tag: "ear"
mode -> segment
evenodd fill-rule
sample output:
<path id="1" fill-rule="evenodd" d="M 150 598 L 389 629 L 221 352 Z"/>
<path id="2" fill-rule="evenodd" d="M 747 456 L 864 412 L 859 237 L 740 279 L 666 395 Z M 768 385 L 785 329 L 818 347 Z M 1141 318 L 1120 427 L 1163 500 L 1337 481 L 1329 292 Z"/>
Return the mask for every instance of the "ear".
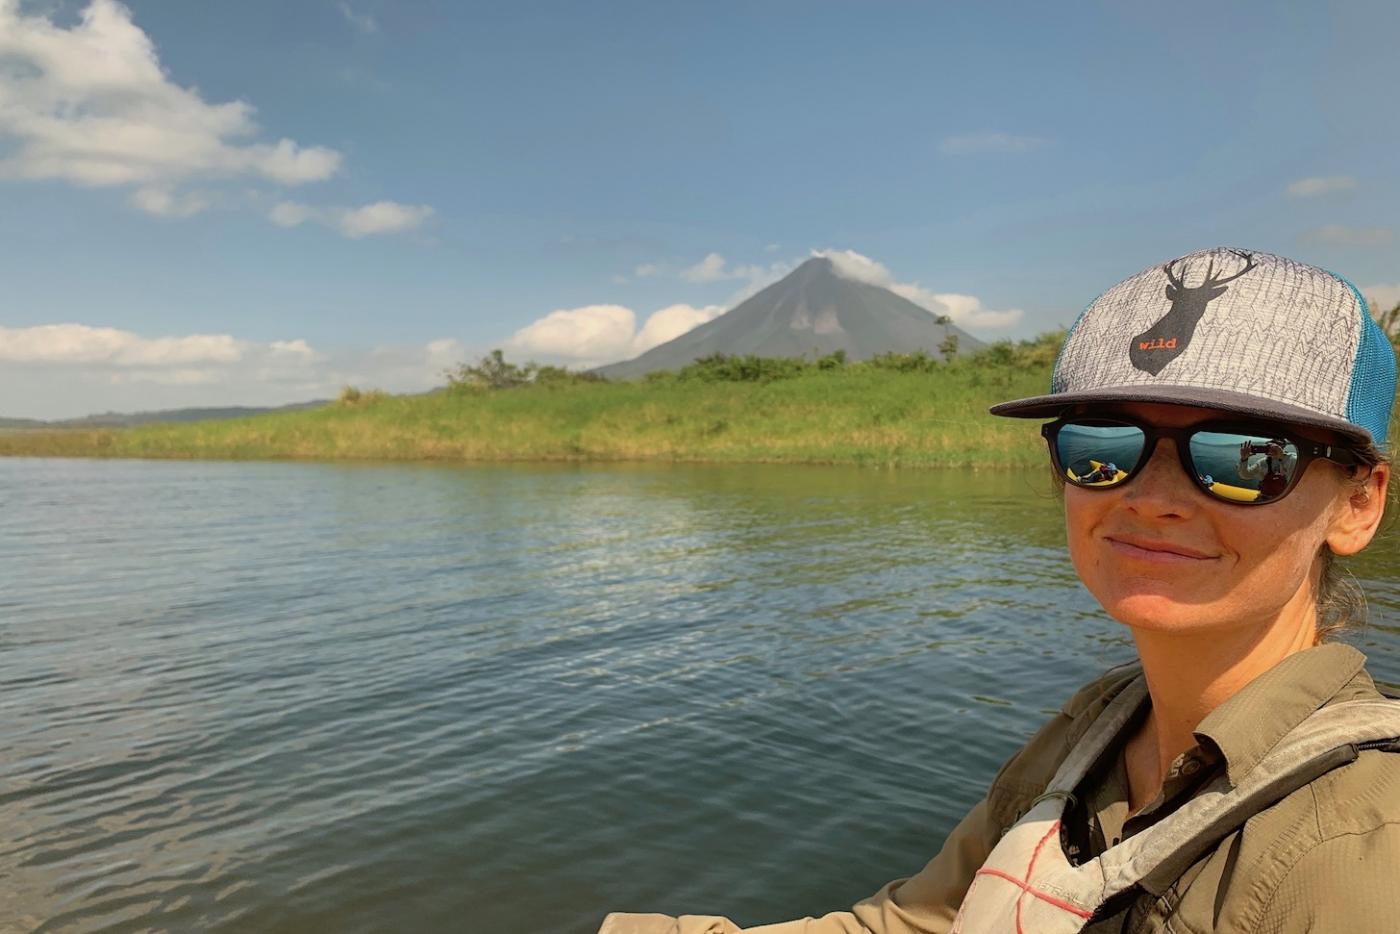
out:
<path id="1" fill-rule="evenodd" d="M 1345 481 L 1326 540 L 1327 544 L 1335 554 L 1344 556 L 1357 553 L 1368 545 L 1376 533 L 1384 512 L 1392 467 L 1387 464 L 1377 464 L 1369 469 L 1369 474 L 1363 479 Z"/>
<path id="2" fill-rule="evenodd" d="M 1165 288 L 1165 297 L 1170 301 L 1174 301 L 1178 298 L 1179 293 L 1176 287 L 1172 285 L 1167 285 Z"/>

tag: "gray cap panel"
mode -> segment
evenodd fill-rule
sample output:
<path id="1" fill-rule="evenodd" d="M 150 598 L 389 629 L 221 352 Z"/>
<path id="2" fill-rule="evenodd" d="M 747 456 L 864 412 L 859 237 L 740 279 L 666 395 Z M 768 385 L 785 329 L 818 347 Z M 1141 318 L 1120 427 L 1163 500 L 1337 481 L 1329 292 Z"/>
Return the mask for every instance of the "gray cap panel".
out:
<path id="1" fill-rule="evenodd" d="M 1193 253 L 1174 262 L 1146 270 L 1114 286 L 1087 309 L 1068 338 L 1056 366 L 1051 392 L 1072 393 L 1115 387 L 1192 386 L 1273 401 L 1345 420 L 1353 368 L 1361 337 L 1362 311 L 1351 288 L 1324 270 L 1270 254 L 1219 248 Z"/>

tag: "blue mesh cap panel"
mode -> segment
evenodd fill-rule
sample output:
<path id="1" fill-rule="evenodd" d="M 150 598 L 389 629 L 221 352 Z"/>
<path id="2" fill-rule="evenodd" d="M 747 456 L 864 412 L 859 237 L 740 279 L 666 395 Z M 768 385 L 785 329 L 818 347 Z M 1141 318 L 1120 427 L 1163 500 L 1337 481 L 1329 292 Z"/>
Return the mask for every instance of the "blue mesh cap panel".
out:
<path id="1" fill-rule="evenodd" d="M 1354 285 L 1343 277 L 1337 276 L 1347 285 L 1357 300 L 1362 320 L 1362 329 L 1353 371 L 1345 416 L 1347 420 L 1368 430 L 1378 448 L 1386 445 L 1389 423 L 1397 386 L 1397 371 L 1395 353 L 1388 338 L 1371 316 L 1366 302 Z"/>

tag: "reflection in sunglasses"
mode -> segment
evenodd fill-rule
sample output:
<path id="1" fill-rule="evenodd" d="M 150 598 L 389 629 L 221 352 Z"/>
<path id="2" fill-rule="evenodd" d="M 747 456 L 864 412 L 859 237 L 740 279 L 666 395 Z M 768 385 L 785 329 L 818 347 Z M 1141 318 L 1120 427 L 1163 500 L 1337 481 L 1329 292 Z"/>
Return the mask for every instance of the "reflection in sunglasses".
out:
<path id="1" fill-rule="evenodd" d="M 1189 477 L 1204 494 L 1221 501 L 1240 504 L 1257 504 L 1275 501 L 1287 493 L 1309 461 L 1320 456 L 1344 464 L 1355 463 L 1355 455 L 1346 450 L 1276 434 L 1264 427 L 1257 431 L 1217 422 L 1179 428 L 1165 428 L 1112 419 L 1087 418 L 1048 424 L 1041 431 L 1050 443 L 1052 460 L 1068 481 L 1082 488 L 1109 489 L 1129 482 L 1140 471 L 1144 456 L 1151 456 L 1159 438 L 1170 438 Z"/>

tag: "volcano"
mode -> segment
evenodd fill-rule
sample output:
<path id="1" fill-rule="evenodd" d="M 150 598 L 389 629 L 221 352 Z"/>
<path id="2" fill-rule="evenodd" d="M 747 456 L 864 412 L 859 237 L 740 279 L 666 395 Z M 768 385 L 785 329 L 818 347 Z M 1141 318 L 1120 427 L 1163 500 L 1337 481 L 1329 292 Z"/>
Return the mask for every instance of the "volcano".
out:
<path id="1" fill-rule="evenodd" d="M 718 317 L 632 359 L 599 367 L 595 372 L 611 379 L 632 379 L 654 371 L 677 370 L 699 358 L 715 354 L 813 358 L 843 350 L 849 360 L 857 361 L 888 352 L 909 353 L 921 350 L 937 356 L 947 337 L 956 336 L 958 354 L 971 353 L 985 345 L 938 315 L 885 288 L 841 277 L 827 257 L 815 257 L 804 262 L 796 270 Z"/>

